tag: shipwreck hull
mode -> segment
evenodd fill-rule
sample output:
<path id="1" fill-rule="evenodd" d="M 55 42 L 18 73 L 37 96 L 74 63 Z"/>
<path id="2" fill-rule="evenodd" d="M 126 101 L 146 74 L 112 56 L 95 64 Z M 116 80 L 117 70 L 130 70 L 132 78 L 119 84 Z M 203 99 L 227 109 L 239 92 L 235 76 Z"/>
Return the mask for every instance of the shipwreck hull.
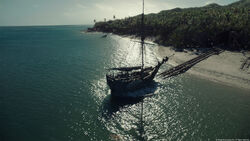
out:
<path id="1" fill-rule="evenodd" d="M 107 82 L 110 88 L 112 93 L 115 92 L 131 92 L 143 87 L 146 84 L 152 81 L 153 79 L 153 77 L 150 77 L 146 79 L 139 79 L 129 82 L 125 82 L 121 80 L 113 80 L 107 76 Z"/>
<path id="2" fill-rule="evenodd" d="M 108 75 L 107 73 L 106 77 L 107 83 L 111 90 L 111 95 L 117 97 L 137 97 L 134 95 L 130 95 L 132 94 L 128 92 L 133 92 L 141 89 L 146 87 L 152 82 L 158 71 L 161 65 L 167 61 L 168 59 L 168 57 L 166 57 L 154 67 L 148 67 L 136 72 L 122 74 L 112 75 Z M 123 70 L 126 68 L 119 68 L 119 70 Z M 128 70 L 128 68 L 125 69 Z"/>
<path id="3" fill-rule="evenodd" d="M 134 95 L 130 95 L 129 92 L 133 92 L 141 89 L 145 87 L 150 84 L 153 80 L 158 70 L 158 69 L 155 68 L 145 74 L 141 74 L 145 76 L 141 78 L 133 79 L 132 81 L 120 80 L 115 80 L 112 76 L 106 75 L 107 83 L 111 90 L 111 95 L 117 97 L 137 97 Z"/>

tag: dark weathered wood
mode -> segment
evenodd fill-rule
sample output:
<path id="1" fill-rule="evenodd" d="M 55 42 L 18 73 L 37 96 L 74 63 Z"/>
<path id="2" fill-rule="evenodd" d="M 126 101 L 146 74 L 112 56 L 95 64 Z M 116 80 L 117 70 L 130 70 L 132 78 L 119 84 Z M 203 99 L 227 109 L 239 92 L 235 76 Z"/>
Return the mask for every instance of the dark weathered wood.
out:
<path id="1" fill-rule="evenodd" d="M 249 57 L 245 59 L 240 68 L 241 70 L 248 69 L 250 65 L 250 57 Z"/>
<path id="2" fill-rule="evenodd" d="M 158 75 L 159 76 L 165 78 L 163 79 L 178 75 L 184 73 L 190 69 L 192 67 L 201 61 L 206 59 L 213 55 L 218 54 L 224 51 L 220 49 L 214 49 L 212 50 L 211 50 L 206 53 L 202 54 L 197 57 L 192 59 L 177 66 L 163 72 Z"/>

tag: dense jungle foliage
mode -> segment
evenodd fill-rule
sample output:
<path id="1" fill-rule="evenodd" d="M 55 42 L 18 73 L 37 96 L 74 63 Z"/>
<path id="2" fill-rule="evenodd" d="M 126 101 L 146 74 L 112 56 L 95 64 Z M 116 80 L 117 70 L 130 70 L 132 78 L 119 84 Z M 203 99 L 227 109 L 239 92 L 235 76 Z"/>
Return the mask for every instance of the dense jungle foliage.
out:
<path id="1" fill-rule="evenodd" d="M 145 25 L 144 29 L 146 37 L 155 37 L 155 42 L 167 46 L 173 46 L 179 48 L 186 48 L 209 47 L 218 46 L 226 49 L 235 50 L 250 50 L 250 25 L 249 21 L 250 15 L 250 0 L 241 0 L 241 1 L 225 6 L 221 6 L 217 4 L 211 4 L 203 7 L 195 8 L 184 8 L 186 9 L 177 8 L 170 10 L 162 11 L 156 14 L 151 14 L 145 15 L 144 21 Z M 123 19 L 112 20 L 105 22 L 96 22 L 92 30 L 113 33 L 121 35 L 133 35 L 140 36 L 141 30 L 141 14 L 134 17 L 130 17 Z"/>

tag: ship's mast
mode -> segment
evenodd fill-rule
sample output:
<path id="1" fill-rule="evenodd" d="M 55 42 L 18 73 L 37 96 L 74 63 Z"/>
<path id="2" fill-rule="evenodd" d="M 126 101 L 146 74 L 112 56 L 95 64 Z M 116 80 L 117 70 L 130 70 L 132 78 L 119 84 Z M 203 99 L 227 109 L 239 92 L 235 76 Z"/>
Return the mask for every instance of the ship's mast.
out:
<path id="1" fill-rule="evenodd" d="M 143 1 L 142 5 L 143 5 L 142 11 L 141 24 L 141 47 L 142 61 L 142 66 L 141 70 L 143 71 L 144 65 L 144 42 L 145 38 L 144 33 L 144 0 Z"/>

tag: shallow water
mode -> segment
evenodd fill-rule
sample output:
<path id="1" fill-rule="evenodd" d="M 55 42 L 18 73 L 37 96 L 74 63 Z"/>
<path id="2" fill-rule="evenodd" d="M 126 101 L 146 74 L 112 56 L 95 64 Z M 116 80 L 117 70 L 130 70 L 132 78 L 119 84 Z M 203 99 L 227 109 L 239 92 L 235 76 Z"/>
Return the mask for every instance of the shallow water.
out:
<path id="1" fill-rule="evenodd" d="M 35 141 L 54 141 L 58 140 L 63 141 L 124 139 L 122 140 L 204 140 L 220 138 L 250 138 L 250 96 L 248 91 L 222 85 L 194 77 L 187 73 L 179 76 L 164 80 L 156 78 L 154 84 L 148 89 L 154 92 L 154 97 L 145 98 L 143 102 L 143 115 L 141 119 L 141 101 L 126 103 L 112 99 L 105 78 L 106 68 L 112 67 L 136 65 L 140 64 L 139 48 L 137 43 L 132 42 L 128 39 L 123 39 L 117 36 L 110 36 L 101 39 L 102 33 L 87 34 L 79 32 L 88 26 L 41 26 L 39 27 L 0 27 L 0 133 L 0 141 Z M 161 58 L 155 53 L 156 47 L 148 47 L 146 53 L 147 65 L 155 65 Z M 171 67 L 165 64 L 160 71 Z"/>

